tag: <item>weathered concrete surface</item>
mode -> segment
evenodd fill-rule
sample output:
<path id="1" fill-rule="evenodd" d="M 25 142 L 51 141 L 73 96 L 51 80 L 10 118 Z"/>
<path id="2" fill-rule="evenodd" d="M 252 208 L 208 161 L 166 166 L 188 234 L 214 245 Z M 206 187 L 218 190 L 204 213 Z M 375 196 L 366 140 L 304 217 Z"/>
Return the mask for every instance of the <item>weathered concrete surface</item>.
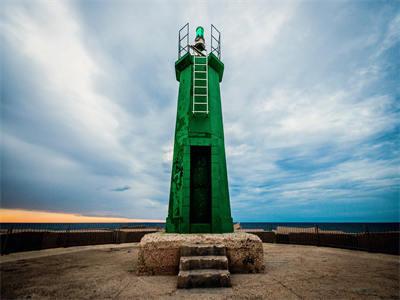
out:
<path id="1" fill-rule="evenodd" d="M 175 234 L 159 233 L 149 234 L 143 237 L 140 243 L 137 274 L 140 275 L 174 275 L 178 274 L 179 267 L 180 251 L 181 246 L 185 244 L 220 244 L 225 246 L 227 254 L 230 273 L 254 273 L 263 272 L 264 268 L 263 261 L 263 253 L 262 242 L 257 236 L 243 232 L 234 232 L 236 233 L 216 234 Z"/>
<path id="2" fill-rule="evenodd" d="M 204 269 L 202 270 L 198 270 L 180 271 L 178 278 L 178 285 L 177 283 L 178 288 L 190 288 L 195 287 L 199 288 L 204 287 L 231 287 L 230 273 L 228 270 L 208 269 Z"/>
<path id="3" fill-rule="evenodd" d="M 44 257 L 60 255 L 69 254 L 89 250 L 102 250 L 107 249 L 107 250 L 111 249 L 126 248 L 138 247 L 138 243 L 132 243 L 128 244 L 107 244 L 101 245 L 79 246 L 64 248 L 65 247 L 57 248 L 46 249 L 38 251 L 32 251 L 18 252 L 0 256 L 0 263 L 16 262 L 16 261 L 40 258 Z"/>
<path id="4" fill-rule="evenodd" d="M 399 299 L 399 279 L 400 257 L 388 254 L 381 254 L 332 248 L 296 245 L 263 244 L 264 254 L 265 273 L 251 274 L 231 274 L 232 288 L 218 289 L 204 289 L 182 290 L 177 289 L 177 276 L 137 276 L 138 243 L 132 244 L 95 246 L 79 248 L 54 249 L 46 250 L 45 257 L 37 254 L 35 259 L 32 253 L 20 253 L 3 263 L 4 259 L 11 256 L 0 257 L 1 299 L 163 299 L 334 299 Z"/>
<path id="5" fill-rule="evenodd" d="M 180 262 L 180 270 L 203 269 L 228 269 L 228 260 L 226 256 L 188 256 L 184 257 L 181 257 Z"/>
<path id="6" fill-rule="evenodd" d="M 226 255 L 226 246 L 219 244 L 187 244 L 180 247 L 180 261 L 177 288 L 193 289 L 191 288 L 209 288 L 214 287 L 218 288 L 225 287 L 231 287 L 230 273 L 228 269 L 228 259 Z"/>
<path id="7" fill-rule="evenodd" d="M 200 244 L 188 245 L 184 244 L 186 245 L 182 245 L 180 249 L 180 253 L 181 257 L 184 256 L 205 256 L 209 255 L 226 256 L 226 249 L 225 245 L 213 244 Z"/>

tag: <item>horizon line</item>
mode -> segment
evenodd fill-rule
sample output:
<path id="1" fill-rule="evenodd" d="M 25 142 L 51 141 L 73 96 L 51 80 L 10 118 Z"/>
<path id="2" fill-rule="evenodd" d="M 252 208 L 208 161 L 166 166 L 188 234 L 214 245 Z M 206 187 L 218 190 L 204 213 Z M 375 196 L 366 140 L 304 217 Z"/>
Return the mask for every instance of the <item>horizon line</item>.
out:
<path id="1" fill-rule="evenodd" d="M 0 223 L 165 223 L 165 220 L 155 219 L 141 219 L 121 217 L 107 217 L 87 216 L 74 213 L 52 212 L 35 210 L 13 209 L 0 208 Z"/>

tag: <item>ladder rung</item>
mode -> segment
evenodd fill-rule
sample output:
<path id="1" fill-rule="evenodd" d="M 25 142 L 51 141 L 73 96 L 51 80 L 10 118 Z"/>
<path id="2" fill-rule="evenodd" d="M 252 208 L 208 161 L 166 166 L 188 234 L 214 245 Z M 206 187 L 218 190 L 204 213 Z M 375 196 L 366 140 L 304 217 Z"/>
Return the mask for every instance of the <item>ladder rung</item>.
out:
<path id="1" fill-rule="evenodd" d="M 193 72 L 198 73 L 207 73 L 207 71 L 196 71 L 196 70 Z"/>
<path id="2" fill-rule="evenodd" d="M 197 104 L 204 105 L 208 105 L 208 103 L 206 102 L 192 102 L 197 105 Z"/>
<path id="3" fill-rule="evenodd" d="M 195 78 L 195 80 L 208 80 L 205 78 Z"/>
<path id="4" fill-rule="evenodd" d="M 192 96 L 201 96 L 205 97 L 208 95 L 204 94 L 195 94 Z"/>

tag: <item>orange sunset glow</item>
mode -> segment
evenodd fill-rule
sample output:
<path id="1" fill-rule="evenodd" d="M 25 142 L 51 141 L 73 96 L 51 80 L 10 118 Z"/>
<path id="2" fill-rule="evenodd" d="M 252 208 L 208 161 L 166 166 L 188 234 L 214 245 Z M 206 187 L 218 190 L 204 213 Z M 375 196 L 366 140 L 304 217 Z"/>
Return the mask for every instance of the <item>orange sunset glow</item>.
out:
<path id="1" fill-rule="evenodd" d="M 153 222 L 162 223 L 166 220 L 140 219 L 121 218 L 107 217 L 96 217 L 79 215 L 75 214 L 61 213 L 50 212 L 40 211 L 35 211 L 15 209 L 0 209 L 0 222 L 7 223 L 112 223 L 135 222 Z"/>

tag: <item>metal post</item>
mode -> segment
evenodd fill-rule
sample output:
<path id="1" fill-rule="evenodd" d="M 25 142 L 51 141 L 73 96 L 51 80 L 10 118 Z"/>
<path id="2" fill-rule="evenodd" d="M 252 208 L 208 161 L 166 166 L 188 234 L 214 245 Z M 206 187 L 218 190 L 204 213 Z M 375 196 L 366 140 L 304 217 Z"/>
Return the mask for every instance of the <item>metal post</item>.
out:
<path id="1" fill-rule="evenodd" d="M 371 252 L 371 242 L 368 226 L 366 225 L 365 224 L 364 233 L 366 235 L 368 248 L 367 249 L 368 252 Z"/>
<path id="2" fill-rule="evenodd" d="M 68 247 L 69 245 L 69 241 L 70 229 L 70 225 L 67 225 L 66 230 L 66 236 L 65 240 L 64 247 Z"/>
<path id="3" fill-rule="evenodd" d="M 119 224 L 116 229 L 114 231 L 114 239 L 116 244 L 119 244 L 120 242 L 120 229 Z"/>
<path id="4" fill-rule="evenodd" d="M 13 229 L 12 225 L 9 225 L 8 229 L 7 230 L 7 235 L 6 233 L 4 244 L 2 244 L 1 255 L 7 254 L 9 253 L 8 248 L 8 243 L 9 243 L 8 241 L 11 237 Z"/>

